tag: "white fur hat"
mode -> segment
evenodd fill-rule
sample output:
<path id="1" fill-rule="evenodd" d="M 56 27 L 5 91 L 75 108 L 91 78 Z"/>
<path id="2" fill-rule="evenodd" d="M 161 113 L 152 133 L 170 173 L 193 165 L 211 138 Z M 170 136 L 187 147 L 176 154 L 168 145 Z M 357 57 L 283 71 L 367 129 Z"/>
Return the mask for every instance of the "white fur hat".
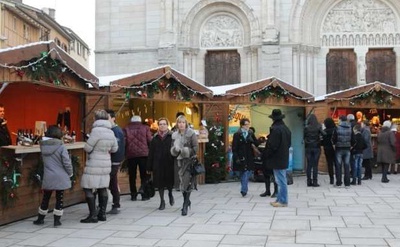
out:
<path id="1" fill-rule="evenodd" d="M 391 124 L 392 126 L 391 121 L 387 120 L 385 122 L 384 120 L 383 126 L 386 127 L 391 128 Z"/>
<path id="2" fill-rule="evenodd" d="M 391 129 L 389 130 L 396 132 L 397 132 L 397 126 L 398 128 L 397 124 L 392 124 Z"/>

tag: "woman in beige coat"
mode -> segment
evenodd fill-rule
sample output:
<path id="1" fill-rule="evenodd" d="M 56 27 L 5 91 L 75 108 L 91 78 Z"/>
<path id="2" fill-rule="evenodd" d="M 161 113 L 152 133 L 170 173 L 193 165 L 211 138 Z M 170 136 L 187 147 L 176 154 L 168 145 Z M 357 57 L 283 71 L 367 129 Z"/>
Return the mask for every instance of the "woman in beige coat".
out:
<path id="1" fill-rule="evenodd" d="M 192 129 L 188 127 L 188 123 L 184 115 L 177 118 L 177 131 L 172 134 L 172 141 L 171 154 L 176 158 L 178 167 L 178 174 L 180 181 L 180 190 L 182 191 L 184 200 L 182 210 L 182 216 L 187 215 L 188 209 L 191 204 L 190 199 L 190 195 L 193 188 L 195 177 L 191 173 L 193 162 L 192 157 L 196 156 L 198 148 L 198 144 L 197 137 L 195 133 Z"/>
<path id="2" fill-rule="evenodd" d="M 111 128 L 111 124 L 108 113 L 104 110 L 97 110 L 95 113 L 95 120 L 90 136 L 85 145 L 84 149 L 87 153 L 87 159 L 81 181 L 81 186 L 84 190 L 90 213 L 88 217 L 79 221 L 82 223 L 97 223 L 98 221 L 106 221 L 106 208 L 108 200 L 107 187 L 109 186 L 111 167 L 111 158 L 110 153 L 115 153 L 118 149 L 118 144 L 114 134 Z M 96 199 L 93 191 L 97 190 L 99 197 L 99 210 L 97 215 L 96 208 Z"/>

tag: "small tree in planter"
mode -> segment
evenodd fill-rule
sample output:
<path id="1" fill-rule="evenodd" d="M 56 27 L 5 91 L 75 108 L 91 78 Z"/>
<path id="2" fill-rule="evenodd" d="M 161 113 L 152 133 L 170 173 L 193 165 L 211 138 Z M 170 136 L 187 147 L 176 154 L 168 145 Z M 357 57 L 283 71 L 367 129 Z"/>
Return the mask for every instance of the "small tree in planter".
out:
<path id="1" fill-rule="evenodd" d="M 209 141 L 206 145 L 205 155 L 204 156 L 206 173 L 205 180 L 206 183 L 217 183 L 221 181 L 226 179 L 226 160 L 225 145 L 223 141 L 224 139 L 224 128 L 220 125 L 215 125 L 209 121 L 207 123 L 209 135 Z"/>

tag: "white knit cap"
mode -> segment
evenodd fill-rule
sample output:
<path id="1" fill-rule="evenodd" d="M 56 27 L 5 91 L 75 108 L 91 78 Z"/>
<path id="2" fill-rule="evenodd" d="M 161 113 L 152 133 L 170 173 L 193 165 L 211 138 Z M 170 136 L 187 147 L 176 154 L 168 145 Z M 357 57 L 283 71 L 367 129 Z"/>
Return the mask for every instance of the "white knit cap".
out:
<path id="1" fill-rule="evenodd" d="M 353 114 L 349 114 L 348 113 L 347 118 L 348 121 L 355 120 L 355 116 Z"/>
<path id="2" fill-rule="evenodd" d="M 392 126 L 391 121 L 387 120 L 385 122 L 384 120 L 383 126 L 386 127 L 391 128 L 391 124 Z"/>

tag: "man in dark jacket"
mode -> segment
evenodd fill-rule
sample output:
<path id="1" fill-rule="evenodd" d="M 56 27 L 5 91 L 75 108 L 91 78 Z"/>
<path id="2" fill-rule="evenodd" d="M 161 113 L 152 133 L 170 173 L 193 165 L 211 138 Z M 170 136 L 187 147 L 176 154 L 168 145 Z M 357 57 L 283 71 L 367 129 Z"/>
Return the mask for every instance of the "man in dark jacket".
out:
<path id="1" fill-rule="evenodd" d="M 342 164 L 344 167 L 345 172 L 344 177 L 344 183 L 346 187 L 350 186 L 350 150 L 354 142 L 353 139 L 352 131 L 350 123 L 347 120 L 346 116 L 343 115 L 339 117 L 340 122 L 333 134 L 332 141 L 335 146 L 336 164 L 336 186 L 342 186 Z"/>
<path id="2" fill-rule="evenodd" d="M 266 147 L 263 154 L 263 158 L 264 166 L 270 167 L 274 171 L 275 180 L 278 185 L 278 192 L 276 201 L 270 203 L 274 207 L 287 207 L 288 203 L 288 195 L 287 184 L 286 171 L 288 167 L 289 157 L 289 149 L 291 145 L 291 132 L 288 128 L 283 121 L 283 119 L 285 116 L 280 109 L 274 109 L 269 117 L 274 121 L 270 128 L 270 133 L 267 140 Z"/>
<path id="3" fill-rule="evenodd" d="M 3 146 L 11 145 L 11 139 L 9 131 L 7 127 L 7 120 L 3 117 L 5 117 L 5 109 L 4 105 L 0 104 L 0 147 Z"/>
<path id="4" fill-rule="evenodd" d="M 152 138 L 151 132 L 149 126 L 142 124 L 141 117 L 136 115 L 131 118 L 131 122 L 124 129 L 125 138 L 126 142 L 126 157 L 128 161 L 128 168 L 131 198 L 132 201 L 136 201 L 137 195 L 138 194 L 136 186 L 137 167 L 139 166 L 140 175 L 141 183 L 141 187 L 143 187 L 147 181 L 147 176 L 146 172 L 147 160 L 149 149 L 149 144 Z M 145 195 L 144 191 L 140 191 L 143 201 L 149 200 L 149 196 Z"/>
<path id="5" fill-rule="evenodd" d="M 118 172 L 121 164 L 125 157 L 125 141 L 124 134 L 122 130 L 115 122 L 115 111 L 108 109 L 105 111 L 108 113 L 109 117 L 112 127 L 112 131 L 113 131 L 118 143 L 118 148 L 117 152 L 111 154 L 111 158 L 112 166 L 110 176 L 110 183 L 109 188 L 111 193 L 113 197 L 113 202 L 112 209 L 107 214 L 118 214 L 120 206 L 120 196 L 118 182 Z"/>

